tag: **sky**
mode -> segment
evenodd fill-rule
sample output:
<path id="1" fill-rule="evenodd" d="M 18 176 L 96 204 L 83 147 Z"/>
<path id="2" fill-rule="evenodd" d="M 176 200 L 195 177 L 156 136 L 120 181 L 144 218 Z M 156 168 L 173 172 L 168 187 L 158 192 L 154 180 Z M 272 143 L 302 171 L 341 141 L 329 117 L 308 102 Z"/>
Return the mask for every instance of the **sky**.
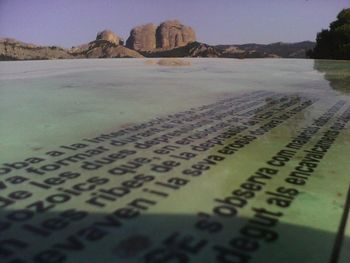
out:
<path id="1" fill-rule="evenodd" d="M 136 26 L 147 23 L 158 24 L 163 21 L 171 19 L 177 19 L 195 29 L 198 41 L 210 44 L 234 44 L 251 43 L 294 42 L 309 40 L 314 41 L 317 33 L 323 28 L 328 28 L 330 22 L 334 21 L 338 13 L 344 8 L 350 7 L 350 0 L 0 0 L 0 37 L 11 37 L 25 42 L 43 45 L 56 45 L 64 47 L 70 47 L 89 42 L 95 39 L 97 32 L 106 29 L 110 29 L 126 40 L 131 29 Z"/>

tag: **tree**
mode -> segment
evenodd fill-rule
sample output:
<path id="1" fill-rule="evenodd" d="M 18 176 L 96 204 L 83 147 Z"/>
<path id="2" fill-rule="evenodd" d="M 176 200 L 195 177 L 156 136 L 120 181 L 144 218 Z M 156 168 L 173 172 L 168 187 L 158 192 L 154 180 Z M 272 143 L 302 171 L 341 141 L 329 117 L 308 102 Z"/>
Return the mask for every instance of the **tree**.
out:
<path id="1" fill-rule="evenodd" d="M 331 23 L 328 29 L 324 29 L 320 32 L 317 35 L 315 48 L 307 54 L 312 58 L 321 59 L 350 59 L 350 8 L 344 9 L 337 15 L 337 20 Z"/>

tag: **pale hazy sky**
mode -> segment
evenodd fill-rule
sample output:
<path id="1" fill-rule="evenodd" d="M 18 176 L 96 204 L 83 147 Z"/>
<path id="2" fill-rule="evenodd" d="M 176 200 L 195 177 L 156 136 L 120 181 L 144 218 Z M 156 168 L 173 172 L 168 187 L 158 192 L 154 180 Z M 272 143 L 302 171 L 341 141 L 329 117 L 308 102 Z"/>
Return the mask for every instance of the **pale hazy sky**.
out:
<path id="1" fill-rule="evenodd" d="M 178 19 L 185 24 L 193 27 L 196 31 L 198 40 L 210 44 L 268 43 L 280 41 L 287 42 L 294 42 L 306 40 L 315 40 L 316 33 L 323 28 L 327 28 L 329 24 L 343 8 L 350 7 L 350 0 L 0 0 L 0 37 L 10 37 L 26 42 L 44 45 L 57 45 L 65 47 L 86 43 L 94 39 L 97 32 L 106 29 L 110 29 L 126 40 L 132 27 L 142 24 L 152 22 L 156 24 L 168 19 Z"/>

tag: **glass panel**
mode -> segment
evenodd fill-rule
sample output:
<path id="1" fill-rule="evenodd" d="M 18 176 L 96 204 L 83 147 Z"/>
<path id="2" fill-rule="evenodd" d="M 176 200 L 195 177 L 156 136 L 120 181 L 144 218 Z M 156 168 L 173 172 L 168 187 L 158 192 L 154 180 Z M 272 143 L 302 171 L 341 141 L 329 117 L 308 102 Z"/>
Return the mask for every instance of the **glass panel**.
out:
<path id="1" fill-rule="evenodd" d="M 0 204 L 1 210 L 0 233 L 0 258 L 8 262 L 115 262 L 213 262 L 232 263 L 255 262 L 347 262 L 349 250 L 341 249 L 349 246 L 349 226 L 346 222 L 349 205 L 350 104 L 349 95 L 350 62 L 277 59 L 232 60 L 228 59 L 188 59 L 183 67 L 161 66 L 144 59 L 102 59 L 22 62 L 1 62 L 0 75 Z"/>

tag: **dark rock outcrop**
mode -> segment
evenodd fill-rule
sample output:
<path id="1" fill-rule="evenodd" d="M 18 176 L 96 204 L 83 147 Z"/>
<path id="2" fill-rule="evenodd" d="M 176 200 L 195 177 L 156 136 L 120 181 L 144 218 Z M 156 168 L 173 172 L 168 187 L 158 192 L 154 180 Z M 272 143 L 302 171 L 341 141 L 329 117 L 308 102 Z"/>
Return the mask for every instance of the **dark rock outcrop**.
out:
<path id="1" fill-rule="evenodd" d="M 106 30 L 99 32 L 96 37 L 96 40 L 103 40 L 108 41 L 117 45 L 123 45 L 123 40 L 119 37 L 113 32 L 110 30 Z"/>
<path id="2" fill-rule="evenodd" d="M 177 20 L 170 20 L 162 23 L 160 25 L 157 29 L 156 34 L 157 48 L 170 49 L 186 45 L 192 42 L 196 41 L 195 31 L 190 27 L 186 26 L 182 24 Z"/>
<path id="3" fill-rule="evenodd" d="M 131 30 L 130 35 L 126 42 L 126 47 L 136 50 L 152 50 L 156 48 L 156 27 L 155 25 L 150 23 L 145 25 L 139 26 L 136 27 Z"/>

